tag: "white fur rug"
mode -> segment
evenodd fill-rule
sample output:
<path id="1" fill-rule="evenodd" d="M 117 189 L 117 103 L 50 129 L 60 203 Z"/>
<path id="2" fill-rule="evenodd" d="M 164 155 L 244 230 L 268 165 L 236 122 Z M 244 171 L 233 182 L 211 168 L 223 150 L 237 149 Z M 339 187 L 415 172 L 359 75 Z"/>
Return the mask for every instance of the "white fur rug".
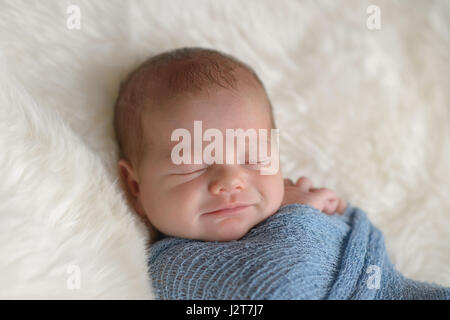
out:
<path id="1" fill-rule="evenodd" d="M 116 149 L 112 128 L 112 108 L 121 79 L 148 56 L 176 47 L 196 45 L 215 48 L 234 55 L 253 66 L 268 87 L 279 129 L 284 177 L 295 179 L 302 175 L 310 177 L 316 187 L 328 187 L 367 212 L 372 221 L 383 231 L 391 259 L 403 274 L 414 279 L 431 281 L 450 286 L 450 68 L 450 3 L 446 1 L 255 1 L 166 1 L 56 0 L 36 1 L 2 0 L 0 7 L 0 298 L 126 299 L 130 298 L 153 299 L 153 295 L 146 269 L 146 243 L 148 239 L 144 226 L 131 212 L 118 187 L 115 173 Z M 381 16 L 380 30 L 369 30 L 366 25 L 369 14 L 365 11 L 370 4 L 379 5 Z M 68 29 L 67 22 L 74 11 L 67 11 L 70 4 L 78 6 L 81 14 L 80 29 Z"/>

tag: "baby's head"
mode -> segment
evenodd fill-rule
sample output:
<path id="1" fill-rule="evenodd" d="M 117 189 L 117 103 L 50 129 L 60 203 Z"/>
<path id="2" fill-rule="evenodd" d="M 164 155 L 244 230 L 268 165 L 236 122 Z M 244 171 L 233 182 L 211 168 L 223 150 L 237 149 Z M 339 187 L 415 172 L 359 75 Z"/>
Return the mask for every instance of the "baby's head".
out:
<path id="1" fill-rule="evenodd" d="M 137 213 L 148 219 L 151 225 L 164 234 L 178 237 L 210 241 L 227 241 L 240 239 L 253 227 L 277 211 L 283 199 L 284 189 L 282 174 L 279 168 L 275 174 L 261 174 L 261 164 L 252 164 L 248 162 L 249 149 L 244 150 L 246 163 L 237 162 L 238 150 L 233 163 L 225 162 L 205 163 L 204 158 L 199 165 L 193 162 L 178 164 L 174 162 L 172 149 L 181 142 L 171 140 L 173 131 L 181 128 L 188 129 L 192 138 L 192 155 L 198 149 L 201 155 L 212 142 L 204 143 L 199 150 L 194 143 L 195 138 L 205 139 L 194 134 L 194 121 L 201 121 L 203 133 L 211 127 L 221 131 L 224 138 L 223 148 L 217 148 L 214 153 L 223 151 L 223 160 L 226 156 L 225 143 L 226 129 L 267 130 L 267 151 L 279 159 L 278 148 L 271 150 L 271 129 L 275 128 L 271 104 L 261 81 L 250 67 L 230 56 L 213 50 L 198 48 L 183 48 L 160 54 L 147 60 L 122 83 L 115 108 L 114 126 L 120 150 L 119 171 L 128 195 Z M 237 209 L 210 213 L 229 206 L 243 206 Z"/>

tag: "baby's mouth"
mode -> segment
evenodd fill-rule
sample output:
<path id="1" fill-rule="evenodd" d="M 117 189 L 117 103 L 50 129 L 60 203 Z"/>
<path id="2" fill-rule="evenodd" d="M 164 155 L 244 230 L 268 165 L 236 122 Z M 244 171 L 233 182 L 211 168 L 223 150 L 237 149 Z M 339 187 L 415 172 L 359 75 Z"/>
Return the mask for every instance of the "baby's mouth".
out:
<path id="1" fill-rule="evenodd" d="M 204 214 L 211 215 L 230 215 L 239 213 L 253 206 L 252 204 L 232 204 L 234 205 L 229 205 L 213 211 L 207 212 Z"/>

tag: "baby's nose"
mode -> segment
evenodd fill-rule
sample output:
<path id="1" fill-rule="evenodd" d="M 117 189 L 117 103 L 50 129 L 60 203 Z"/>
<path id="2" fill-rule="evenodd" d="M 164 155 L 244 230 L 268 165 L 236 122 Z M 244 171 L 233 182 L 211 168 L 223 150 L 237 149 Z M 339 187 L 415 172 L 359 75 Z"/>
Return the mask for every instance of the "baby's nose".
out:
<path id="1" fill-rule="evenodd" d="M 209 190 L 212 194 L 217 195 L 223 193 L 230 193 L 241 192 L 246 188 L 246 184 L 244 179 L 241 174 L 237 170 L 229 169 L 225 169 L 211 182 L 209 186 Z"/>

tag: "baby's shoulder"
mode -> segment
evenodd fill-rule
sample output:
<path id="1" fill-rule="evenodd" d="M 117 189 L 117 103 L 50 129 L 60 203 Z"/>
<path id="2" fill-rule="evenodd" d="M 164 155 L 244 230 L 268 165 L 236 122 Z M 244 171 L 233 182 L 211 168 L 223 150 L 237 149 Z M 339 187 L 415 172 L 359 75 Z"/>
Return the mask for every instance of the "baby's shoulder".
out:
<path id="1" fill-rule="evenodd" d="M 267 238 L 271 236 L 277 238 L 290 238 L 310 236 L 314 235 L 319 236 L 324 235 L 328 236 L 332 234 L 336 236 L 341 236 L 349 231 L 350 226 L 347 222 L 347 217 L 336 214 L 334 215 L 328 215 L 311 206 L 303 204 L 290 204 L 281 207 L 277 212 L 253 228 L 244 238 L 261 237 Z"/>

